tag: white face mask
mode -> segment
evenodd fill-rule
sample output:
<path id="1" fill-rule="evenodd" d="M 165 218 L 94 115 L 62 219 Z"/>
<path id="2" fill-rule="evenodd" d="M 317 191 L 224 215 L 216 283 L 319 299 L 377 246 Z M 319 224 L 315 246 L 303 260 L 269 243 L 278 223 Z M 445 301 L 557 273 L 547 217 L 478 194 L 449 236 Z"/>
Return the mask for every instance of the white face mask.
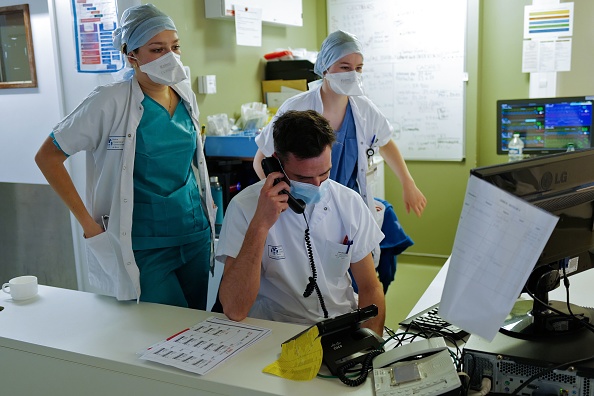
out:
<path id="1" fill-rule="evenodd" d="M 140 66 L 140 70 L 148 75 L 151 80 L 156 83 L 169 86 L 177 84 L 187 78 L 184 68 L 182 61 L 181 63 L 180 55 L 173 52 L 168 52 L 168 53 L 146 64 Z"/>
<path id="2" fill-rule="evenodd" d="M 361 73 L 354 71 L 348 71 L 350 72 L 332 73 L 327 72 L 324 77 L 329 83 L 330 87 L 335 93 L 350 96 L 359 96 L 364 95 L 362 79 Z"/>

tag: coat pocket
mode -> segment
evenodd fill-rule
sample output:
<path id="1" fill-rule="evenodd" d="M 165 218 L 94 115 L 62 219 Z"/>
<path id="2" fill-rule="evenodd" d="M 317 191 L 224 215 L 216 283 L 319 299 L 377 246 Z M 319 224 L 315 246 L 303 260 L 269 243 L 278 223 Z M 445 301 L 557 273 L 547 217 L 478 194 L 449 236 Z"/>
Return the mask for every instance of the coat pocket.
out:
<path id="1" fill-rule="evenodd" d="M 331 281 L 334 284 L 346 284 L 348 279 L 347 272 L 350 267 L 351 261 L 351 251 L 348 245 L 337 243 L 327 240 L 323 263 L 324 269 L 327 279 Z"/>
<path id="2" fill-rule="evenodd" d="M 119 275 L 118 262 L 116 254 L 107 232 L 104 232 L 86 240 L 86 246 L 89 283 L 103 292 L 112 296 L 116 296 Z"/>

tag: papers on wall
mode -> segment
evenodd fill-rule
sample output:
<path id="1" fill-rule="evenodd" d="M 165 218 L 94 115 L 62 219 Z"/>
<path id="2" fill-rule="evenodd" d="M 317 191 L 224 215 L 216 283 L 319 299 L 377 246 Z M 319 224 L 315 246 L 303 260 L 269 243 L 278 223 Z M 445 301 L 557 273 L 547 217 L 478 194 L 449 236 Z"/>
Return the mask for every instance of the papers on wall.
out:
<path id="1" fill-rule="evenodd" d="M 471 176 L 468 182 L 466 194 L 456 234 L 448 271 L 438 313 L 445 320 L 469 332 L 490 341 L 494 337 L 519 296 L 530 273 L 558 221 L 557 217 L 520 199 L 477 177 Z"/>
<path id="2" fill-rule="evenodd" d="M 571 71 L 571 53 L 573 25 L 574 3 L 563 3 L 552 5 L 530 5 L 525 7 L 524 16 L 524 34 L 522 68 L 522 72 L 528 73 L 537 72 L 554 72 Z"/>
<path id="3" fill-rule="evenodd" d="M 574 2 L 568 2 L 555 5 L 544 6 L 530 5 L 525 6 L 524 17 L 524 38 L 529 39 L 552 38 L 561 36 L 566 37 L 572 36 L 573 28 Z"/>
<path id="4" fill-rule="evenodd" d="M 543 40 L 524 40 L 523 44 L 522 73 L 543 72 L 555 72 L 570 71 L 571 67 L 571 58 L 572 38 L 559 38 L 561 39 Z"/>
<path id="5" fill-rule="evenodd" d="M 140 359 L 147 360 L 175 367 L 201 375 L 205 374 L 217 366 L 270 334 L 271 330 L 215 317 L 211 317 L 152 346 L 141 354 Z"/>
<path id="6" fill-rule="evenodd" d="M 92 0 L 84 2 L 72 1 L 75 24 L 75 35 L 77 58 L 77 68 L 79 72 L 100 73 L 109 73 L 119 71 L 124 65 L 124 61 L 121 51 L 112 46 L 112 35 L 117 26 L 117 11 L 116 0 Z"/>
<path id="7" fill-rule="evenodd" d="M 235 5 L 235 12 L 236 42 L 238 46 L 251 46 L 262 47 L 262 9 L 258 8 L 243 6 L 239 6 Z"/>

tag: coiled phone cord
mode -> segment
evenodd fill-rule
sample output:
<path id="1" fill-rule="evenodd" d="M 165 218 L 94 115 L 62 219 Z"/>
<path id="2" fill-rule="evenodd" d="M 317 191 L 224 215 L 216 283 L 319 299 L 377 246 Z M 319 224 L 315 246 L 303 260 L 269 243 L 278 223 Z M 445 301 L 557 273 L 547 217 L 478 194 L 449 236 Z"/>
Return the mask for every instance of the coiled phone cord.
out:
<path id="1" fill-rule="evenodd" d="M 321 307 L 324 313 L 324 318 L 328 318 L 328 312 L 321 292 L 317 283 L 317 273 L 313 256 L 313 251 L 311 246 L 311 242 L 309 232 L 310 232 L 309 225 L 306 217 L 304 212 L 303 216 L 305 220 L 307 227 L 304 234 L 305 243 L 306 243 L 307 252 L 313 276 L 309 277 L 309 281 L 303 294 L 305 298 L 309 297 L 315 289 L 317 295 L 320 302 Z"/>
<path id="2" fill-rule="evenodd" d="M 346 376 L 346 371 L 357 364 L 357 362 L 350 362 L 339 368 L 338 369 L 337 377 L 345 384 L 349 386 L 354 387 L 358 386 L 365 382 L 366 379 L 370 370 L 373 358 L 379 355 L 385 351 L 382 349 L 375 349 L 367 353 L 361 365 L 360 376 L 354 379 L 351 379 Z"/>

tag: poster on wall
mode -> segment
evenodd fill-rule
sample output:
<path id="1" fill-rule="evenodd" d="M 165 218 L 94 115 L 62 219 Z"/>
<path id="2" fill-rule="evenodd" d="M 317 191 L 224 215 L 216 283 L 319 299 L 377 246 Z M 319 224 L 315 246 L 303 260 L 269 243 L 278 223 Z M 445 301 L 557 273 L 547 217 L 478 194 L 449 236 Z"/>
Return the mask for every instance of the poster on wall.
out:
<path id="1" fill-rule="evenodd" d="M 112 35 L 117 26 L 117 0 L 72 0 L 75 28 L 75 37 L 77 57 L 77 68 L 78 72 L 97 73 L 111 73 L 122 69 L 124 64 L 122 53 L 112 45 Z"/>
<path id="2" fill-rule="evenodd" d="M 524 19 L 524 39 L 533 39 L 557 37 L 561 36 L 566 37 L 572 36 L 573 28 L 574 3 L 565 3 L 546 7 L 542 6 L 525 6 Z"/>
<path id="3" fill-rule="evenodd" d="M 524 6 L 524 35 L 522 59 L 522 72 L 526 73 L 541 72 L 554 72 L 571 71 L 571 55 L 574 7 L 574 3 L 564 3 L 559 5 L 541 6 Z"/>

